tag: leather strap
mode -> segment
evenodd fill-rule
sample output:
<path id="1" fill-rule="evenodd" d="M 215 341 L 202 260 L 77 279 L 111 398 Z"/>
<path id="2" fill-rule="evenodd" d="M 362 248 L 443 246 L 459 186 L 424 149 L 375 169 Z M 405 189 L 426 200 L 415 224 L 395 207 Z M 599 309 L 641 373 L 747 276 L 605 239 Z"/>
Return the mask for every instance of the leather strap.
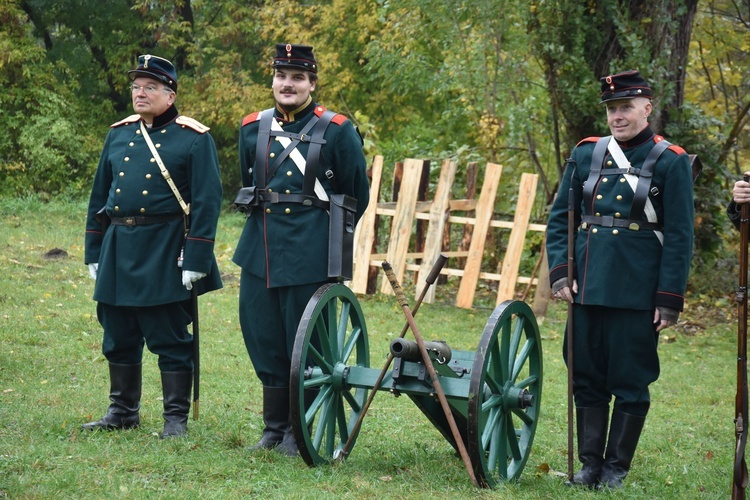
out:
<path id="1" fill-rule="evenodd" d="M 139 216 L 121 217 L 114 217 L 110 218 L 110 223 L 113 225 L 134 226 L 139 225 L 147 225 L 168 222 L 184 217 L 182 214 L 169 214 L 167 215 Z"/>
<path id="2" fill-rule="evenodd" d="M 168 184 L 186 216 L 190 214 L 190 205 L 184 201 L 171 176 L 164 164 L 151 139 L 143 120 L 140 120 L 140 126 L 141 132 L 154 158 L 160 169 L 162 175 Z"/>
<path id="3" fill-rule="evenodd" d="M 646 230 L 661 231 L 662 227 L 658 224 L 641 220 L 625 219 L 619 219 L 612 216 L 596 216 L 584 215 L 581 219 L 584 230 L 589 225 L 596 225 L 604 227 L 614 227 L 625 228 L 636 231 L 641 230 Z"/>

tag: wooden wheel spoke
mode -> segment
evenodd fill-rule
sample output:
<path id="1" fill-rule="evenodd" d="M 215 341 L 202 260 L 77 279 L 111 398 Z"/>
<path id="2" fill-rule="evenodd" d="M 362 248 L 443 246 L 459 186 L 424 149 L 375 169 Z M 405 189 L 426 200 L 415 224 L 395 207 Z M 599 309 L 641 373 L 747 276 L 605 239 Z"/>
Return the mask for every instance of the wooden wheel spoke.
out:
<path id="1" fill-rule="evenodd" d="M 510 378 L 511 381 L 515 381 L 523 367 L 526 366 L 527 363 L 535 345 L 535 341 L 532 339 L 527 339 L 523 346 L 521 350 L 518 354 L 515 360 L 515 364 L 513 366 L 513 371 Z"/>
<path id="2" fill-rule="evenodd" d="M 349 359 L 352 353 L 357 346 L 359 341 L 362 334 L 362 330 L 359 327 L 353 328 L 353 329 L 342 350 L 342 355 L 340 359 L 341 362 L 346 363 Z"/>

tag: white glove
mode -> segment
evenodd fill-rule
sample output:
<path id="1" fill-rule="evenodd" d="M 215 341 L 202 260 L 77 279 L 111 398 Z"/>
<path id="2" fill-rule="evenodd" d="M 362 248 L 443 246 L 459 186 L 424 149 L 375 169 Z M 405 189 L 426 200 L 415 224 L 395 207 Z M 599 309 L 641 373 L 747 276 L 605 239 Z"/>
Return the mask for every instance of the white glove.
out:
<path id="1" fill-rule="evenodd" d="M 98 263 L 90 263 L 89 265 L 88 263 L 90 277 L 95 280 L 97 277 L 98 267 Z"/>
<path id="2" fill-rule="evenodd" d="M 182 283 L 188 291 L 193 289 L 192 283 L 208 275 L 205 273 L 197 272 L 186 270 L 182 270 Z"/>

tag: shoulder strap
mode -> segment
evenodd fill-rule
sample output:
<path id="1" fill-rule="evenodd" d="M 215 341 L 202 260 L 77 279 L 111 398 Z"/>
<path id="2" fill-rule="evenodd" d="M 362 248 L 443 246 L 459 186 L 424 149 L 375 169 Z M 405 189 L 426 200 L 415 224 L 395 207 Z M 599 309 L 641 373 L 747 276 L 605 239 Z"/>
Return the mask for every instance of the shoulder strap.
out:
<path id="1" fill-rule="evenodd" d="M 183 115 L 179 115 L 176 119 L 175 122 L 183 127 L 187 127 L 201 134 L 206 133 L 211 128 L 194 119 Z"/>
<path id="2" fill-rule="evenodd" d="M 326 110 L 320 117 L 312 131 L 312 137 L 317 140 L 312 141 L 308 150 L 306 161 L 306 167 L 303 185 L 303 194 L 308 195 L 313 195 L 318 166 L 320 162 L 321 150 L 322 145 L 325 141 L 322 140 L 326 130 L 329 124 L 336 114 L 334 111 Z M 332 180 L 333 174 L 326 172 L 326 176 Z"/>
<path id="3" fill-rule="evenodd" d="M 268 170 L 268 174 L 267 178 L 270 180 L 282 163 L 297 146 L 301 142 L 311 142 L 312 138 L 308 134 L 312 128 L 319 120 L 314 114 L 299 134 L 282 131 L 271 130 L 271 136 L 284 137 L 290 138 L 291 141 L 277 158 Z"/>
<path id="4" fill-rule="evenodd" d="M 601 171 L 605 153 L 607 150 L 607 146 L 612 136 L 606 136 L 598 139 L 591 158 L 591 163 L 589 175 L 583 186 L 583 194 L 584 208 L 590 207 L 593 196 L 593 193 Z"/>
<path id="5" fill-rule="evenodd" d="M 671 144 L 667 140 L 662 140 L 655 144 L 649 153 L 640 170 L 637 187 L 636 187 L 630 213 L 630 219 L 640 219 L 644 211 L 655 166 L 657 160 L 661 155 Z"/>
<path id="6" fill-rule="evenodd" d="M 274 116 L 274 108 L 269 109 L 261 112 L 258 134 L 256 145 L 255 172 L 255 185 L 259 188 L 264 189 L 266 185 L 266 164 L 268 151 L 270 144 L 270 138 L 271 126 Z"/>
<path id="7" fill-rule="evenodd" d="M 140 124 L 141 134 L 144 138 L 150 150 L 160 169 L 162 175 L 168 184 L 186 216 L 190 214 L 190 205 L 185 202 L 170 175 L 152 141 L 143 121 L 141 121 Z"/>
<path id="8" fill-rule="evenodd" d="M 136 121 L 140 120 L 140 115 L 136 114 L 133 114 L 111 125 L 110 124 L 110 128 L 114 128 L 123 125 L 138 122 Z"/>

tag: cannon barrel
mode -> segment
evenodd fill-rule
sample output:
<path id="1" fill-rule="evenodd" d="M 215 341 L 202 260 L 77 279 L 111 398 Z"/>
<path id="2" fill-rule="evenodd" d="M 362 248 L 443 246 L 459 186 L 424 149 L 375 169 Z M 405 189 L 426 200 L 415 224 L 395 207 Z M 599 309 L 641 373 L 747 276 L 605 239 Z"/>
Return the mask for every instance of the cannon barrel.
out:
<path id="1" fill-rule="evenodd" d="M 421 361 L 421 356 L 418 345 L 416 341 L 408 340 L 401 338 L 397 338 L 392 341 L 390 345 L 390 351 L 393 356 L 397 358 L 401 358 L 410 361 Z M 442 364 L 448 363 L 451 359 L 452 355 L 451 348 L 443 341 L 429 341 L 425 343 L 425 347 L 432 359 L 436 360 Z"/>

